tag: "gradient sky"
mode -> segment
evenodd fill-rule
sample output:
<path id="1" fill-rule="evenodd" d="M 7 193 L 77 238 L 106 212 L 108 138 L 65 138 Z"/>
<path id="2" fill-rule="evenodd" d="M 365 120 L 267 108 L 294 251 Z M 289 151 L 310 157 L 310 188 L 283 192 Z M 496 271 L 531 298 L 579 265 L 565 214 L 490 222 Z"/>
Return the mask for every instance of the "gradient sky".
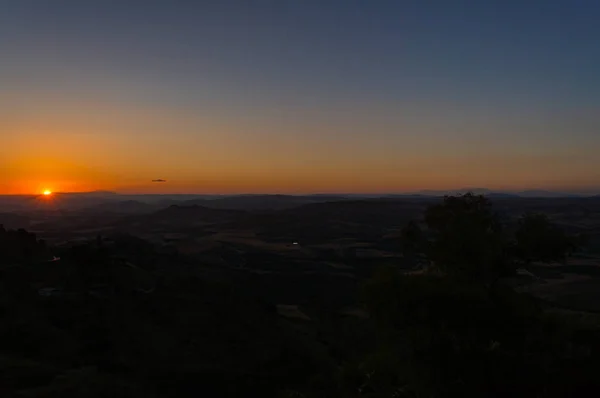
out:
<path id="1" fill-rule="evenodd" d="M 600 192 L 600 2 L 596 0 L 258 0 L 252 1 L 202 0 L 0 0 L 0 193 L 36 193 L 45 189 L 68 191 L 107 189 L 123 192 L 208 193 L 261 192 L 390 192 L 482 186 L 494 189 L 541 188 Z M 156 178 L 168 179 L 168 183 L 151 183 Z"/>

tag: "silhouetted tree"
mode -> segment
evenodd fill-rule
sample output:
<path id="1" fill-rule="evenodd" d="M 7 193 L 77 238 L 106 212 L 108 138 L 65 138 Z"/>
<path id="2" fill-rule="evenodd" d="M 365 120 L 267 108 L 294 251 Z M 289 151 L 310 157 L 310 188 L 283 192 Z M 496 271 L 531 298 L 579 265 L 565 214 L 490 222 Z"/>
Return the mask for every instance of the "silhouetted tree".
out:
<path id="1" fill-rule="evenodd" d="M 38 240 L 35 234 L 26 231 L 22 229 L 16 230 L 7 230 L 0 226 L 0 264 L 7 264 L 20 265 L 43 260 L 47 246 L 43 240 Z"/>
<path id="2" fill-rule="evenodd" d="M 425 252 L 427 242 L 424 233 L 416 221 L 412 220 L 401 230 L 400 242 L 403 255 L 409 260 L 413 262 L 417 262 L 419 256 Z"/>
<path id="3" fill-rule="evenodd" d="M 497 215 L 492 210 L 491 203 L 485 196 L 468 193 L 461 196 L 446 196 L 441 204 L 432 206 L 427 209 L 425 216 L 425 221 L 430 231 L 432 240 L 429 246 L 428 255 L 435 265 L 448 275 L 464 279 L 484 281 L 493 281 L 499 276 L 507 272 L 510 261 L 507 251 L 507 240 L 501 223 Z"/>
<path id="4" fill-rule="evenodd" d="M 568 255 L 575 251 L 583 241 L 574 236 L 569 236 L 559 227 L 551 223 L 548 217 L 543 214 L 529 213 L 524 215 L 519 219 L 518 228 L 515 235 L 516 241 L 516 254 L 519 259 L 526 263 L 530 263 L 534 261 L 547 262 L 552 262 L 565 261 Z"/>
<path id="5" fill-rule="evenodd" d="M 516 293 L 507 286 L 497 285 L 494 290 L 464 280 L 434 275 L 403 275 L 391 267 L 379 271 L 363 288 L 364 303 L 377 329 L 377 337 L 372 350 L 356 367 L 349 369 L 351 377 L 345 386 L 349 389 L 339 396 L 434 397 L 460 396 L 465 397 L 529 397 L 533 396 L 554 397 L 566 396 L 572 384 L 564 382 L 565 374 L 576 375 L 583 371 L 582 379 L 589 383 L 595 377 L 586 369 L 599 363 L 584 353 L 576 354 L 569 348 L 578 343 L 570 325 L 548 315 L 535 299 L 525 294 Z M 376 394 L 363 394 L 365 386 Z M 596 336 L 583 344 L 590 344 Z"/>

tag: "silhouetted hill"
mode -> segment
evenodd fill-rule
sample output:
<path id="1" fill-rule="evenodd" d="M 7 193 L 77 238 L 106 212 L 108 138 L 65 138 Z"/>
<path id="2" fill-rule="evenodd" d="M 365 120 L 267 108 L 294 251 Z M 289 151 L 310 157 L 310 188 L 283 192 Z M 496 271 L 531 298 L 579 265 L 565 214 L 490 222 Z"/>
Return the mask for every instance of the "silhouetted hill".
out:
<path id="1" fill-rule="evenodd" d="M 451 195 L 462 194 L 468 192 L 479 194 L 487 195 L 491 193 L 492 191 L 486 188 L 480 188 L 475 187 L 471 188 L 463 188 L 443 190 L 422 190 L 417 192 L 422 195 L 431 196 L 440 196 Z"/>
<path id="2" fill-rule="evenodd" d="M 520 196 L 516 194 L 508 193 L 496 192 L 492 192 L 490 193 L 485 195 L 488 197 L 493 199 L 497 198 L 501 199 L 502 198 L 520 198 Z"/>
<path id="3" fill-rule="evenodd" d="M 527 190 L 518 192 L 518 195 L 522 197 L 526 197 L 549 198 L 572 198 L 581 197 L 581 195 L 574 194 L 570 193 L 550 191 L 546 190 Z"/>
<path id="4" fill-rule="evenodd" d="M 364 222 L 375 223 L 382 222 L 387 223 L 396 216 L 407 216 L 419 211 L 428 205 L 432 200 L 418 200 L 370 199 L 365 200 L 353 200 L 308 204 L 298 208 L 281 211 L 277 215 L 304 219 L 306 218 L 311 219 L 318 218 L 327 221 L 332 220 L 336 220 L 352 222 Z"/>
<path id="5" fill-rule="evenodd" d="M 28 228 L 30 221 L 28 217 L 12 213 L 0 213 L 0 225 L 3 225 L 7 229 L 11 229 Z"/>
<path id="6" fill-rule="evenodd" d="M 577 197 L 581 197 L 581 195 L 570 193 L 545 190 L 528 190 L 517 192 L 494 191 L 486 188 L 460 188 L 462 189 L 439 190 L 424 190 L 418 191 L 418 194 L 426 196 L 460 195 L 465 193 L 470 192 L 487 196 L 491 198 L 500 198 L 509 197 L 516 198 L 520 197 L 525 198 L 556 198 Z"/>
<path id="7" fill-rule="evenodd" d="M 220 209 L 215 209 L 198 205 L 186 206 L 173 205 L 167 208 L 148 215 L 140 216 L 139 220 L 150 222 L 173 223 L 181 224 L 182 223 L 192 224 L 203 223 L 219 223 L 231 221 L 244 215 L 246 213 L 238 210 Z"/>
<path id="8" fill-rule="evenodd" d="M 59 209 L 70 210 L 78 210 L 95 206 L 120 200 L 119 195 L 115 194 L 110 194 L 76 193 L 54 193 L 49 197 L 38 196 L 28 203 L 28 207 L 34 209 L 42 209 L 55 210 Z"/>
<path id="9" fill-rule="evenodd" d="M 0 195 L 0 211 L 7 212 L 25 210 L 29 208 L 35 208 L 37 200 L 36 199 L 37 197 L 33 195 Z"/>
<path id="10" fill-rule="evenodd" d="M 364 239 L 376 239 L 387 229 L 401 226 L 410 219 L 418 216 L 427 205 L 437 198 L 416 200 L 404 199 L 403 200 L 385 199 L 349 200 L 334 202 L 313 203 L 294 208 L 263 214 L 245 218 L 231 225 L 232 228 L 253 229 L 258 230 L 260 235 L 266 239 L 271 240 L 310 242 L 316 243 L 336 239 L 353 238 L 360 237 Z"/>
<path id="11" fill-rule="evenodd" d="M 214 199 L 202 199 L 183 202 L 182 205 L 200 205 L 212 208 L 225 209 L 232 209 L 254 211 L 280 210 L 293 208 L 312 203 L 339 200 L 344 200 L 345 198 L 341 196 L 324 195 L 306 196 L 278 195 L 240 195 Z"/>
<path id="12" fill-rule="evenodd" d="M 149 213 L 157 210 L 157 206 L 142 202 L 131 200 L 123 201 L 102 203 L 94 206 L 83 209 L 83 210 L 91 212 L 106 213 L 131 214 L 132 213 Z"/>

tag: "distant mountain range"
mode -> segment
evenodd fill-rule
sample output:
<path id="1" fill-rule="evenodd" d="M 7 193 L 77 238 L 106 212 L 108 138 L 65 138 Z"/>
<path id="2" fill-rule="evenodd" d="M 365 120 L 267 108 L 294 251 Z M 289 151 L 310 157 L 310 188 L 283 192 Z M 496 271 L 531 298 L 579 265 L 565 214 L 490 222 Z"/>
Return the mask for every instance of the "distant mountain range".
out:
<path id="1" fill-rule="evenodd" d="M 496 191 L 485 188 L 460 188 L 462 189 L 450 190 L 422 190 L 417 192 L 417 194 L 428 196 L 438 196 L 462 194 L 469 192 L 472 192 L 476 194 L 480 194 L 492 197 L 505 198 L 519 198 L 517 197 L 526 198 L 536 198 L 534 197 L 543 198 L 578 197 L 593 196 L 591 195 L 586 195 L 568 192 L 553 191 L 547 190 L 535 190 L 513 191 Z"/>
<path id="2" fill-rule="evenodd" d="M 470 192 L 498 199 L 535 198 L 600 198 L 599 192 L 579 193 L 545 190 L 499 191 L 475 187 L 449 190 L 425 190 L 402 193 L 356 194 L 351 193 L 333 194 L 283 195 L 279 194 L 227 195 L 165 194 L 122 194 L 106 191 L 71 193 L 55 193 L 49 198 L 43 198 L 38 195 L 4 196 L 0 195 L 0 212 L 36 210 L 74 210 L 129 214 L 138 213 L 148 213 L 174 205 L 189 206 L 197 205 L 217 209 L 227 209 L 253 211 L 269 211 L 293 208 L 307 204 L 348 200 L 381 199 L 416 199 L 433 198 Z"/>

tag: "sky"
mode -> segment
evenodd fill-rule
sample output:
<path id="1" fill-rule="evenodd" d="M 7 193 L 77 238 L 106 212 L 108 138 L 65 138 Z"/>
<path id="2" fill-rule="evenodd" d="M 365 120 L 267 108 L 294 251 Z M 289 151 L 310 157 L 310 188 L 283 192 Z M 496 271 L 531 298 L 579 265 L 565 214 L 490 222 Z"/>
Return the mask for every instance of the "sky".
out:
<path id="1" fill-rule="evenodd" d="M 0 0 L 0 194 L 38 193 L 47 189 L 55 191 L 112 190 L 127 193 L 229 193 L 404 192 L 425 189 L 480 187 L 502 190 L 544 189 L 600 193 L 600 3 L 596 0 L 238 0 Z"/>

